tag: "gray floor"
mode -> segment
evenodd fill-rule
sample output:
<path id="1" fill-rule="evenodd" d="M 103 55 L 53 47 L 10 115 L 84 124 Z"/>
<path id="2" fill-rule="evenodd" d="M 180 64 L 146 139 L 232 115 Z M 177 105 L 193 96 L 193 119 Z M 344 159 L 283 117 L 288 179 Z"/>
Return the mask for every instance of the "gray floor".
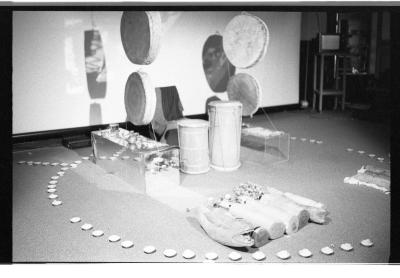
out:
<path id="1" fill-rule="evenodd" d="M 91 162 L 85 162 L 77 168 L 69 170 L 59 182 L 58 194 L 65 204 L 59 207 L 52 207 L 46 193 L 48 179 L 56 173 L 60 167 L 17 165 L 18 160 L 70 162 L 90 153 L 90 149 L 70 150 L 56 145 L 29 150 L 15 148 L 13 174 L 13 260 L 17 262 L 35 261 L 46 262 L 106 261 L 165 262 L 185 261 L 180 254 L 184 249 L 192 249 L 198 255 L 191 261 L 202 262 L 206 252 L 216 252 L 219 256 L 218 262 L 229 262 L 227 256 L 232 249 L 218 244 L 207 237 L 195 221 L 186 214 L 178 211 L 147 196 L 133 192 L 130 184 Z M 242 166 L 237 172 L 223 173 L 212 170 L 207 175 L 185 176 L 182 186 L 189 190 L 207 196 L 217 196 L 228 192 L 240 182 L 251 181 L 308 197 L 326 204 L 330 213 L 330 222 L 325 225 L 309 224 L 296 234 L 275 240 L 260 248 L 267 256 L 265 262 L 281 262 L 274 254 L 280 250 L 287 249 L 293 256 L 286 262 L 326 262 L 381 263 L 388 262 L 390 245 L 390 196 L 376 190 L 342 183 L 343 178 L 354 174 L 362 165 L 369 164 L 389 169 L 390 132 L 387 127 L 353 119 L 347 114 L 338 112 L 311 113 L 307 111 L 272 113 L 271 118 L 278 129 L 298 138 L 290 143 L 290 161 L 276 165 L 269 165 L 242 161 Z M 107 243 L 107 237 L 112 233 L 134 242 L 135 246 L 130 249 L 122 249 L 119 243 Z M 93 224 L 95 228 L 105 231 L 103 238 L 92 238 L 89 232 L 80 231 L 80 225 L 86 222 Z M 320 248 L 331 244 L 335 245 L 335 255 L 326 256 L 319 253 Z M 310 259 L 300 258 L 296 252 L 303 248 L 309 248 L 314 254 Z M 243 256 L 242 262 L 252 262 L 251 254 L 256 249 L 238 250 Z M 171 259 L 163 257 L 162 250 L 173 247 L 179 254 Z M 254 125 L 266 125 L 265 117 L 257 116 L 252 119 L 244 119 Z M 340 251 L 338 245 L 348 241 L 355 247 L 353 252 Z M 362 247 L 359 243 L 363 238 L 371 238 L 376 244 L 370 248 Z M 157 248 L 157 252 L 151 255 L 143 254 L 143 247 L 151 244 Z M 299 141 L 301 137 L 324 141 L 321 145 Z M 80 216 L 84 221 L 79 224 L 69 224 L 69 217 Z M 368 157 L 369 152 L 386 159 L 383 163 Z M 250 156 L 246 149 L 242 149 L 242 157 Z M 355 150 L 352 154 L 345 150 L 350 146 Z M 358 154 L 357 150 L 365 150 L 365 155 Z"/>

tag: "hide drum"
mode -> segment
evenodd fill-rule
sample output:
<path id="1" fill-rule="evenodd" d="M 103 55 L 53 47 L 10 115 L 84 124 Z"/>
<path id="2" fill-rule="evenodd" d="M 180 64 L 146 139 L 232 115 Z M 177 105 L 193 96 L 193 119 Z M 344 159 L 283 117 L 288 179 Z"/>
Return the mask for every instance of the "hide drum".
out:
<path id="1" fill-rule="evenodd" d="M 126 83 L 124 100 L 127 117 L 130 122 L 135 125 L 146 125 L 150 123 L 154 116 L 156 105 L 156 94 L 155 89 L 152 84 L 146 72 L 133 72 L 129 77 Z"/>
<path id="2" fill-rule="evenodd" d="M 208 133 L 209 125 L 208 121 L 201 120 L 195 119 L 184 119 L 178 121 L 178 136 L 180 151 L 180 170 L 185 173 L 192 174 L 199 174 L 208 172 L 210 167 L 209 162 Z"/>
<path id="3" fill-rule="evenodd" d="M 210 132 L 209 139 L 211 167 L 217 170 L 224 171 L 232 171 L 237 169 L 241 166 L 240 159 L 240 147 L 241 135 L 242 113 L 242 104 L 237 101 L 213 101 L 209 103 L 208 112 L 210 123 Z"/>
<path id="4" fill-rule="evenodd" d="M 245 13 L 236 16 L 229 22 L 224 31 L 223 38 L 223 48 L 230 62 L 235 66 L 239 68 L 249 68 L 257 64 L 265 55 L 269 40 L 269 32 L 267 26 L 263 20 L 253 15 Z"/>
<path id="5" fill-rule="evenodd" d="M 229 101 L 237 101 L 241 102 L 243 106 L 242 113 L 243 116 L 252 116 L 256 112 L 259 107 L 261 103 L 261 92 L 260 87 L 258 82 L 255 78 L 248 74 L 244 73 L 239 73 L 230 78 L 227 87 L 227 93 Z"/>
<path id="6" fill-rule="evenodd" d="M 122 14 L 120 29 L 122 43 L 126 54 L 130 61 L 133 63 L 141 65 L 147 65 L 152 63 L 156 59 L 161 43 L 161 19 L 160 12 L 152 11 L 153 12 L 143 11 L 127 11 Z"/>

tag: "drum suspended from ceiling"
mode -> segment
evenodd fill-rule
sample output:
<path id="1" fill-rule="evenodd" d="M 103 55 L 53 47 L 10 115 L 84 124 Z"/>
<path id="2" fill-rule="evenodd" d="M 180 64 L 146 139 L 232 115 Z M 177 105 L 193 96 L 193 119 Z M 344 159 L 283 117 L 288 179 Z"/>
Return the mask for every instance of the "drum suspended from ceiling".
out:
<path id="1" fill-rule="evenodd" d="M 239 73 L 230 78 L 227 87 L 227 93 L 229 101 L 238 101 L 243 104 L 242 111 L 242 116 L 252 116 L 257 110 L 261 104 L 261 89 L 257 80 L 252 76 L 248 74 L 244 73 Z"/>
<path id="2" fill-rule="evenodd" d="M 126 83 L 124 100 L 127 117 L 130 122 L 135 125 L 146 125 L 150 123 L 154 116 L 155 111 L 156 107 L 156 94 L 155 89 L 151 82 L 147 73 L 143 72 L 133 72 L 129 77 Z"/>
<path id="3" fill-rule="evenodd" d="M 120 29 L 123 47 L 127 56 L 132 63 L 142 65 L 147 65 L 152 63 L 156 59 L 161 43 L 161 35 L 162 31 L 161 26 L 161 19 L 160 12 L 136 11 L 127 11 L 122 14 Z"/>
<path id="4" fill-rule="evenodd" d="M 232 64 L 238 68 L 249 68 L 255 65 L 262 60 L 266 53 L 269 40 L 269 31 L 265 22 L 258 17 L 247 13 L 242 13 L 242 14 L 235 16 L 228 24 L 225 29 L 223 36 L 223 47 L 226 55 Z"/>

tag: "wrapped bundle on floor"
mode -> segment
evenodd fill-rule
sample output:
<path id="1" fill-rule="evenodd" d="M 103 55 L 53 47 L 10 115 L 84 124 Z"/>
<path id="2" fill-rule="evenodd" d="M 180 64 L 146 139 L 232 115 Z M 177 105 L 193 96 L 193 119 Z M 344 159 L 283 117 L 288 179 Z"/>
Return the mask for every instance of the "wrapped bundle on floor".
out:
<path id="1" fill-rule="evenodd" d="M 291 200 L 298 205 L 302 207 L 309 213 L 310 217 L 310 221 L 318 224 L 322 224 L 326 222 L 326 217 L 328 213 L 329 212 L 325 209 L 325 205 L 321 203 L 312 200 L 304 197 L 287 192 L 282 194 L 284 195 L 284 196 Z"/>
<path id="2" fill-rule="evenodd" d="M 270 239 L 275 239 L 279 238 L 283 236 L 285 231 L 285 224 L 278 218 L 271 213 L 266 210 L 261 209 L 261 210 L 257 207 L 246 204 L 233 203 L 229 203 L 229 210 L 235 217 L 242 218 L 247 221 L 255 225 L 260 226 L 265 229 L 268 233 Z"/>
<path id="3" fill-rule="evenodd" d="M 278 208 L 285 211 L 291 215 L 294 215 L 298 220 L 298 229 L 300 229 L 304 227 L 308 222 L 310 218 L 310 214 L 309 213 L 305 208 L 298 205 L 283 195 L 271 194 L 265 194 L 261 197 L 260 201 L 261 203 Z"/>
<path id="4" fill-rule="evenodd" d="M 194 209 L 194 215 L 207 234 L 214 240 L 226 246 L 239 247 L 250 247 L 252 246 L 259 247 L 266 244 L 269 238 L 268 232 L 264 229 L 245 220 L 236 218 L 225 208 L 200 206 Z"/>
<path id="5" fill-rule="evenodd" d="M 247 206 L 263 214 L 274 217 L 282 222 L 285 226 L 285 234 L 292 234 L 298 231 L 299 227 L 299 219 L 296 214 L 289 211 L 282 207 L 275 205 L 272 203 L 267 201 L 263 202 L 246 197 L 242 197 L 241 199 L 245 204 Z"/>
<path id="6" fill-rule="evenodd" d="M 315 201 L 292 193 L 280 191 L 272 187 L 266 187 L 266 190 L 261 189 L 261 186 L 250 182 L 246 182 L 235 188 L 234 192 L 238 199 L 243 196 L 249 197 L 255 200 L 260 200 L 261 202 L 270 206 L 277 207 L 297 217 L 299 221 L 298 225 L 298 229 L 302 228 L 309 221 L 320 224 L 325 223 L 328 212 L 324 204 Z"/>

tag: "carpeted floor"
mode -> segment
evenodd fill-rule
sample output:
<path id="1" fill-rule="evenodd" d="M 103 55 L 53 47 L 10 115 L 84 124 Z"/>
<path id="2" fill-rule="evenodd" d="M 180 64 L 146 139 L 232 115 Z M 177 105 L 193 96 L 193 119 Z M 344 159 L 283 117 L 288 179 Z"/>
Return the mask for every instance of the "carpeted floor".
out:
<path id="1" fill-rule="evenodd" d="M 190 215 L 155 199 L 132 190 L 131 184 L 117 176 L 122 167 L 110 160 L 105 168 L 85 160 L 78 168 L 68 170 L 60 180 L 56 191 L 64 203 L 59 207 L 52 207 L 46 193 L 48 179 L 56 173 L 60 167 L 17 165 L 18 160 L 61 162 L 72 162 L 90 153 L 90 149 L 69 150 L 50 141 L 14 147 L 13 192 L 13 258 L 15 262 L 38 261 L 52 262 L 93 261 L 135 261 L 172 262 L 185 261 L 180 254 L 184 249 L 192 249 L 198 255 L 191 261 L 202 262 L 206 252 L 216 252 L 219 256 L 218 262 L 229 262 L 227 255 L 233 250 L 210 240 Z M 273 165 L 252 160 L 251 151 L 242 148 L 242 166 L 238 171 L 226 173 L 213 170 L 203 175 L 181 175 L 182 187 L 197 194 L 207 197 L 224 195 L 241 182 L 250 181 L 308 197 L 325 204 L 330 212 L 330 221 L 325 225 L 309 224 L 296 234 L 275 240 L 260 248 L 267 256 L 265 262 L 281 262 L 274 254 L 284 249 L 293 255 L 287 262 L 325 262 L 388 263 L 390 243 L 390 196 L 376 190 L 342 183 L 344 177 L 353 175 L 362 165 L 368 164 L 389 169 L 390 131 L 387 126 L 354 119 L 347 113 L 326 111 L 320 114 L 303 111 L 275 113 L 269 115 L 276 128 L 298 138 L 290 141 L 290 158 L 288 162 Z M 132 249 L 122 249 L 120 245 L 107 242 L 107 236 L 117 234 L 136 243 Z M 81 231 L 80 225 L 86 222 L 93 224 L 95 228 L 105 231 L 103 238 L 93 238 L 90 233 Z M 243 119 L 253 125 L 269 126 L 265 116 L 256 116 L 252 119 Z M 330 257 L 319 253 L 321 248 L 334 243 L 335 254 Z M 297 255 L 298 249 L 309 248 L 315 254 L 306 260 Z M 254 262 L 250 254 L 257 249 L 241 250 L 242 262 Z M 179 254 L 171 259 L 163 257 L 162 250 L 173 247 Z M 355 246 L 352 252 L 340 251 L 338 246 L 346 241 Z M 370 248 L 360 246 L 359 241 L 370 237 L 376 244 Z M 142 250 L 145 245 L 155 245 L 157 253 L 145 255 Z M 72 216 L 80 216 L 84 222 L 76 224 L 68 223 Z M 385 159 L 383 163 L 368 157 L 369 152 Z M 309 139 L 323 140 L 322 144 L 309 143 Z M 350 153 L 346 151 L 349 146 L 355 150 Z M 366 154 L 360 155 L 357 150 L 364 150 Z M 302 137 L 307 138 L 306 142 L 300 141 Z"/>

